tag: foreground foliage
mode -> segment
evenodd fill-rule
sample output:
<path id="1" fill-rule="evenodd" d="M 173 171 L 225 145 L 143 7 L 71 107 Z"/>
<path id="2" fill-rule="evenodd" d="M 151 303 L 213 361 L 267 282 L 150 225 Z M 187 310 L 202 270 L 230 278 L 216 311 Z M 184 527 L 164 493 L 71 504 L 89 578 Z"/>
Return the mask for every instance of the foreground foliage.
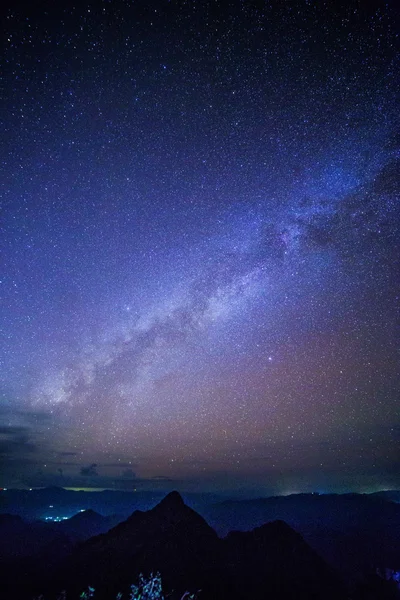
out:
<path id="1" fill-rule="evenodd" d="M 143 574 L 139 574 L 139 580 L 137 584 L 132 584 L 130 589 L 129 596 L 119 593 L 117 595 L 115 600 L 167 600 L 168 596 L 164 596 L 162 588 L 162 582 L 160 573 L 156 573 L 155 575 L 151 574 L 147 579 Z M 80 600 L 89 600 L 95 597 L 95 588 L 88 586 L 88 588 L 79 595 Z M 197 593 L 193 593 L 185 592 L 180 600 L 197 600 Z M 57 600 L 67 600 L 67 595 L 65 591 L 62 591 L 57 598 Z M 42 595 L 33 600 L 45 600 Z"/>

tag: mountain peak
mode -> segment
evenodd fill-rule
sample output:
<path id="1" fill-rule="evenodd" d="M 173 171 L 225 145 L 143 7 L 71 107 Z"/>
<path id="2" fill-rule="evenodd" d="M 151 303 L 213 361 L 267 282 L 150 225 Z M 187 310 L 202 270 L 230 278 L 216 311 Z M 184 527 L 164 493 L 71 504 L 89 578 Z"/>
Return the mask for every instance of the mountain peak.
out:
<path id="1" fill-rule="evenodd" d="M 156 508 L 161 507 L 164 509 L 175 508 L 181 508 L 185 506 L 185 504 L 180 494 L 176 491 L 172 491 L 165 496 L 159 503 Z"/>
<path id="2" fill-rule="evenodd" d="M 74 521 L 85 521 L 92 520 L 96 519 L 99 520 L 103 519 L 102 515 L 93 510 L 94 509 L 88 508 L 90 509 L 86 509 L 82 510 L 71 517 Z"/>

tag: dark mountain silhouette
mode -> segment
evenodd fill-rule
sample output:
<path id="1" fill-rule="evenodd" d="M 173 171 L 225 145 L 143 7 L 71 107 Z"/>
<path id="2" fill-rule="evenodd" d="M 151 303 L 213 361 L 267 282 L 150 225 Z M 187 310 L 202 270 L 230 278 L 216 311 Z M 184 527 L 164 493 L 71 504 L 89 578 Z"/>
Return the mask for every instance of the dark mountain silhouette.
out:
<path id="1" fill-rule="evenodd" d="M 45 522 L 41 521 L 27 522 L 17 515 L 0 514 L 0 558 L 30 556 L 37 555 L 46 550 L 50 543 L 58 541 L 65 546 L 71 546 L 76 542 L 85 540 L 109 530 L 122 520 L 117 516 L 103 516 L 90 509 L 79 513 L 69 519 L 58 522 Z"/>
<path id="2" fill-rule="evenodd" d="M 17 516 L 13 515 L 0 515 L 0 572 L 1 590 L 0 595 L 5 598 L 12 598 L 16 600 L 20 598 L 32 598 L 32 590 L 39 590 L 43 582 L 47 580 L 47 575 L 71 552 L 72 546 L 71 542 L 66 535 L 53 529 L 43 522 L 27 523 Z"/>
<path id="3" fill-rule="evenodd" d="M 11 535 L 17 534 L 19 532 L 24 530 L 26 524 L 21 517 L 17 515 L 7 514 L 0 514 L 0 544 L 5 542 L 6 538 Z"/>
<path id="4" fill-rule="evenodd" d="M 226 535 L 232 528 L 247 531 L 270 521 L 281 519 L 298 531 L 311 546 L 349 582 L 355 582 L 367 572 L 373 572 L 378 568 L 400 571 L 400 505 L 379 496 L 352 494 L 337 495 L 299 494 L 283 497 L 274 497 L 251 500 L 226 501 L 212 506 L 205 510 L 203 514 L 219 535 Z"/>
<path id="5" fill-rule="evenodd" d="M 264 597 L 273 598 L 281 598 L 293 600 L 325 598 L 333 600 L 346 597 L 344 588 L 333 571 L 306 543 L 301 536 L 283 521 L 276 521 L 264 525 L 249 532 L 230 532 L 224 542 L 225 550 L 230 569 L 230 576 L 234 582 L 237 598 L 255 598 L 262 597 L 263 591 L 269 591 Z"/>
<path id="6" fill-rule="evenodd" d="M 90 510 L 79 513 L 70 519 L 59 522 L 45 522 L 41 521 L 25 522 L 21 517 L 14 515 L 0 515 L 0 579 L 4 587 L 13 590 L 13 598 L 30 598 L 29 592 L 35 590 L 40 594 L 42 585 L 47 581 L 49 572 L 59 567 L 60 563 L 69 556 L 76 542 L 87 539 L 92 536 L 108 530 L 120 520 L 116 517 L 104 517 Z"/>
<path id="7" fill-rule="evenodd" d="M 76 593 L 89 584 L 95 588 L 99 598 L 113 598 L 118 591 L 126 591 L 139 574 L 160 571 L 166 589 L 171 593 L 173 589 L 179 599 L 185 590 L 202 590 L 201 599 L 243 599 L 251 597 L 265 597 L 292 600 L 344 599 L 346 595 L 338 578 L 320 557 L 284 522 L 271 523 L 248 533 L 234 532 L 222 541 L 201 516 L 185 504 L 177 492 L 172 492 L 152 510 L 146 512 L 136 511 L 128 519 L 105 534 L 92 538 L 79 546 L 59 574 L 56 584 L 60 589 L 65 587 Z M 71 586 L 71 573 L 74 579 Z"/>
<path id="8" fill-rule="evenodd" d="M 396 582 L 384 582 L 388 569 L 396 570 L 398 559 L 392 550 L 393 562 L 387 561 L 386 550 L 393 541 L 395 550 L 400 528 L 396 527 L 399 505 L 380 499 L 353 495 L 335 496 L 302 495 L 249 501 L 227 502 L 215 505 L 209 511 L 213 524 L 217 523 L 220 529 L 253 529 L 249 531 L 232 531 L 222 539 L 201 515 L 186 505 L 178 492 L 172 492 L 150 510 L 133 512 L 127 519 L 104 532 L 115 518 L 105 517 L 91 510 L 81 512 L 69 520 L 58 523 L 37 522 L 27 523 L 14 515 L 0 515 L 0 577 L 3 588 L 12 590 L 12 600 L 29 600 L 43 593 L 46 600 L 54 600 L 62 589 L 66 589 L 68 600 L 74 600 L 89 585 L 96 589 L 95 600 L 113 600 L 120 591 L 128 598 L 130 585 L 136 582 L 141 571 L 145 575 L 160 571 L 169 600 L 180 599 L 185 591 L 202 590 L 199 600 L 323 600 L 391 600 L 398 597 Z M 358 586 L 342 583 L 332 565 L 340 555 L 342 563 L 359 564 L 358 554 L 371 559 L 367 573 Z M 382 562 L 373 563 L 380 551 L 385 557 Z M 376 546 L 372 559 L 369 554 L 373 539 Z M 387 527 L 394 525 L 391 539 Z M 382 564 L 384 568 L 379 576 L 376 571 Z M 300 533 L 291 528 L 297 523 Z"/>
<path id="9" fill-rule="evenodd" d="M 61 533 L 64 533 L 72 541 L 82 541 L 108 531 L 121 521 L 121 517 L 114 515 L 108 516 L 104 516 L 91 509 L 88 509 L 75 515 L 69 519 L 56 523 L 47 524 L 48 526 Z"/>
<path id="10" fill-rule="evenodd" d="M 176 492 L 171 492 L 157 506 L 147 512 L 135 511 L 127 520 L 113 528 L 107 533 L 88 540 L 77 548 L 61 575 L 60 581 L 69 579 L 69 573 L 74 572 L 74 584 L 73 589 L 77 591 L 89 584 L 97 589 L 106 597 L 111 597 L 129 586 L 141 572 L 148 573 L 159 570 L 167 587 L 183 589 L 210 586 L 211 581 L 216 582 L 222 575 L 220 571 L 220 549 L 218 536 L 200 515 L 184 504 L 180 495 Z"/>
<path id="11" fill-rule="evenodd" d="M 369 495 L 373 497 L 378 497 L 384 499 L 397 503 L 400 503 L 400 491 L 398 490 L 386 490 L 388 491 L 384 491 L 376 492 Z"/>
<path id="12" fill-rule="evenodd" d="M 19 516 L 5 514 L 0 516 L 0 559 L 9 559 L 13 557 L 24 557 L 37 556 L 46 551 L 50 544 L 59 543 L 68 545 L 68 538 L 62 533 L 42 522 L 27 523 Z"/>

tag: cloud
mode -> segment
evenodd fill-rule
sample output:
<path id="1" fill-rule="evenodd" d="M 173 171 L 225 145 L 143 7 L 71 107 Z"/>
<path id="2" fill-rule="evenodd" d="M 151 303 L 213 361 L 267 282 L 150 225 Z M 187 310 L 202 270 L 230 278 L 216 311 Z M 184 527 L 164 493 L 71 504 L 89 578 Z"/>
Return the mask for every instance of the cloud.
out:
<path id="1" fill-rule="evenodd" d="M 22 426 L 0 426 L 0 454 L 4 457 L 11 456 L 15 458 L 38 451 L 38 447 L 31 439 L 31 433 L 29 428 Z"/>
<path id="2" fill-rule="evenodd" d="M 48 422 L 54 417 L 44 410 L 34 410 L 18 405 L 16 401 L 14 406 L 7 403 L 0 404 L 0 421 L 3 423 L 8 423 L 8 425 L 2 425 L 1 428 L 2 432 L 21 427 L 28 428 L 39 429 L 44 425 L 48 425 Z M 0 387 L 0 398 L 3 392 L 3 391 Z"/>
<path id="3" fill-rule="evenodd" d="M 128 476 L 123 475 L 115 478 L 109 476 L 99 475 L 88 481 L 82 478 L 82 473 L 75 475 L 66 474 L 63 469 L 58 468 L 55 472 L 48 473 L 39 467 L 43 463 L 29 464 L 29 471 L 24 472 L 14 477 L 9 477 L 10 484 L 17 479 L 19 483 L 27 487 L 37 487 L 60 486 L 67 488 L 87 488 L 92 487 L 98 489 L 133 490 L 139 488 L 139 489 L 158 490 L 168 488 L 173 483 L 177 485 L 181 481 L 167 477 L 143 478 L 137 478 L 134 472 Z"/>
<path id="4" fill-rule="evenodd" d="M 93 476 L 97 477 L 99 475 L 97 469 L 97 465 L 96 463 L 92 463 L 92 464 L 86 467 L 82 467 L 80 471 L 81 475 L 86 477 L 88 476 L 93 477 Z"/>
<path id="5" fill-rule="evenodd" d="M 0 426 L 0 435 L 17 435 L 26 432 L 27 428 L 22 426 Z"/>

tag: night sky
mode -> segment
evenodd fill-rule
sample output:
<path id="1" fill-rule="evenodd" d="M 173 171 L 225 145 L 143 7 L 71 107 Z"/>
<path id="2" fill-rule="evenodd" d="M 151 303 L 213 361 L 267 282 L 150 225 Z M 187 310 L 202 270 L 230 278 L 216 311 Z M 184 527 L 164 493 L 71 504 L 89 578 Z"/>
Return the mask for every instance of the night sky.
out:
<path id="1" fill-rule="evenodd" d="M 189 0 L 161 1 L 17 2 L 2 13 L 4 79 L 1 144 L 2 246 L 2 388 L 0 450 L 3 467 L 0 485 L 16 487 L 50 485 L 152 489 L 171 486 L 183 490 L 251 490 L 263 494 L 308 491 L 371 491 L 399 487 L 400 417 L 399 317 L 400 263 L 398 75 L 395 2 L 283 1 L 277 2 Z"/>

